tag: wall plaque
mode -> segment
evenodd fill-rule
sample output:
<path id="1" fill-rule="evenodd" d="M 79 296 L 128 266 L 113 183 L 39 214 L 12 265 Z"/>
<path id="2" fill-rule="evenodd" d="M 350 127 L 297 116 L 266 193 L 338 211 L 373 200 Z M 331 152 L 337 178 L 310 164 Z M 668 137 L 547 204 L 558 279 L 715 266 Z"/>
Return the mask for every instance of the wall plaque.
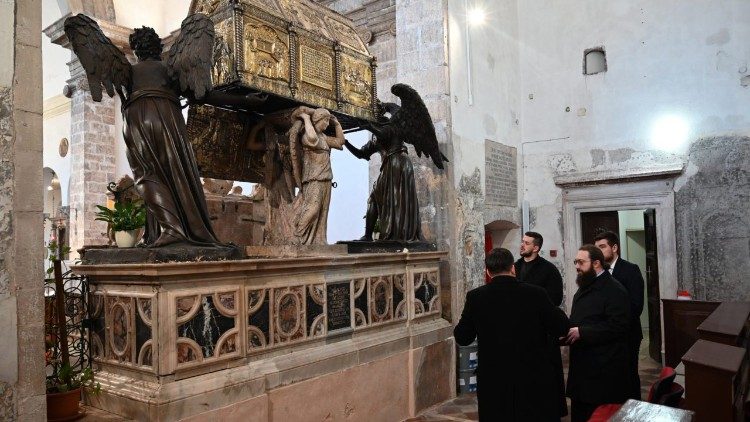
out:
<path id="1" fill-rule="evenodd" d="M 351 300 L 350 281 L 338 283 L 330 284 L 326 286 L 327 299 L 326 297 L 328 332 L 349 328 L 351 327 Z"/>
<path id="2" fill-rule="evenodd" d="M 517 152 L 516 148 L 504 145 L 495 141 L 485 140 L 485 202 L 489 205 L 517 206 L 518 196 L 517 189 Z"/>
<path id="3" fill-rule="evenodd" d="M 315 49 L 306 45 L 300 45 L 300 72 L 301 80 L 303 81 L 330 91 L 333 87 L 334 74 L 333 73 L 333 58 L 323 52 L 315 50 Z"/>

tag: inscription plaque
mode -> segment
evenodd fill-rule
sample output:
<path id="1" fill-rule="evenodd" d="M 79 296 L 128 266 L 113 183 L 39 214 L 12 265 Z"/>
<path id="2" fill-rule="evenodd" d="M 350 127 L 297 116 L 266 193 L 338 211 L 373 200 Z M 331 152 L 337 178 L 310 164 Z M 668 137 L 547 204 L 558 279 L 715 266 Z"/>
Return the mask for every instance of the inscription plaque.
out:
<path id="1" fill-rule="evenodd" d="M 305 45 L 300 45 L 300 75 L 302 81 L 320 87 L 329 91 L 333 89 L 333 57 Z"/>
<path id="2" fill-rule="evenodd" d="M 517 152 L 515 148 L 488 140 L 485 140 L 485 189 L 486 193 L 485 200 L 488 205 L 517 206 L 517 169 L 516 162 Z"/>
<path id="3" fill-rule="evenodd" d="M 326 297 L 327 311 L 327 326 L 329 332 L 336 330 L 346 329 L 351 327 L 351 295 L 349 282 L 329 284 L 326 287 L 327 299 Z"/>

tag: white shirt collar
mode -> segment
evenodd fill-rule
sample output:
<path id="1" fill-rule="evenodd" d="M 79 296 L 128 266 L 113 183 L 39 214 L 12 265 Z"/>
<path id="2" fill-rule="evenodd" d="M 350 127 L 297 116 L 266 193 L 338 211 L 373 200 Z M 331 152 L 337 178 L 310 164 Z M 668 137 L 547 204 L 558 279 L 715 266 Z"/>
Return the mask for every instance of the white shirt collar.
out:
<path id="1" fill-rule="evenodd" d="M 615 257 L 614 261 L 610 264 L 610 266 L 608 270 L 610 274 L 613 274 L 613 271 L 617 262 L 619 258 L 620 257 Z"/>

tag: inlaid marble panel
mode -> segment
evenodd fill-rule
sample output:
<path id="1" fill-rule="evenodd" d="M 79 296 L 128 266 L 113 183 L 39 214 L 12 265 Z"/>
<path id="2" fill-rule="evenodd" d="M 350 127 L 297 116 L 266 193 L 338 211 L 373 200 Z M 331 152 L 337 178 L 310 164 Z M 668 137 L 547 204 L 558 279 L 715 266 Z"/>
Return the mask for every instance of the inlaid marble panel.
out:
<path id="1" fill-rule="evenodd" d="M 305 286 L 296 286 L 294 287 L 280 288 L 274 289 L 273 308 L 272 318 L 273 320 L 273 344 L 286 343 L 304 338 L 306 336 L 305 323 Z"/>
<path id="2" fill-rule="evenodd" d="M 373 324 L 389 321 L 393 318 L 393 275 L 374 277 L 369 279 L 369 321 Z"/>
<path id="3" fill-rule="evenodd" d="M 184 364 L 192 362 L 221 357 L 225 355 L 238 353 L 238 330 L 236 318 L 237 314 L 237 302 L 238 292 L 234 291 L 225 292 L 209 293 L 176 298 L 177 311 L 177 365 Z"/>
<path id="4" fill-rule="evenodd" d="M 265 348 L 270 342 L 270 301 L 271 289 L 248 290 L 247 298 L 248 302 L 247 306 L 248 312 L 248 330 L 247 337 L 249 351 Z"/>
<path id="5" fill-rule="evenodd" d="M 368 284 L 367 279 L 363 278 L 353 280 L 354 288 L 354 296 L 353 294 L 354 302 L 353 306 L 354 322 L 355 328 L 367 326 L 369 322 L 368 316 L 369 316 L 368 308 L 369 296 Z"/>
<path id="6" fill-rule="evenodd" d="M 152 298 L 136 298 L 137 310 L 135 322 L 136 324 L 136 348 L 137 364 L 144 366 L 152 366 L 153 362 L 153 349 L 152 332 L 153 328 L 152 317 Z"/>
<path id="7" fill-rule="evenodd" d="M 99 293 L 90 293 L 89 310 L 89 317 L 93 323 L 90 332 L 91 350 L 93 358 L 101 359 L 105 357 L 106 328 L 104 306 L 104 295 Z"/>
<path id="8" fill-rule="evenodd" d="M 393 276 L 393 293 L 394 315 L 394 319 L 400 320 L 408 318 L 408 304 L 406 292 L 407 292 L 406 275 L 404 274 L 397 274 Z"/>
<path id="9" fill-rule="evenodd" d="M 105 301 L 106 305 L 106 314 L 105 318 L 106 324 L 107 352 L 105 356 L 110 359 L 123 363 L 128 363 L 133 362 L 134 326 L 134 313 L 133 298 L 114 296 L 107 296 Z"/>
<path id="10" fill-rule="evenodd" d="M 325 299 L 326 295 L 325 286 L 321 284 L 307 285 L 306 306 L 306 324 L 308 337 L 324 336 L 327 332 L 326 327 L 326 316 L 324 313 Z"/>
<path id="11" fill-rule="evenodd" d="M 434 313 L 440 311 L 439 282 L 437 270 L 428 272 L 416 272 L 413 274 L 414 296 L 414 314 L 417 316 Z"/>

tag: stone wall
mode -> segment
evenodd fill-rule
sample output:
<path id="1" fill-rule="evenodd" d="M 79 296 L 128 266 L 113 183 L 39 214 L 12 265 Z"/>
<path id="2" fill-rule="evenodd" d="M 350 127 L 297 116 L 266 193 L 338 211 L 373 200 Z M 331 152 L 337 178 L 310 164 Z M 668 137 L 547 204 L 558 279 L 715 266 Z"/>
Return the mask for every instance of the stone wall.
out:
<path id="1" fill-rule="evenodd" d="M 750 299 L 750 285 L 745 281 L 750 269 L 750 149 L 750 136 L 720 136 L 700 139 L 692 145 L 689 154 L 685 182 L 676 188 L 675 199 L 675 209 L 679 274 L 679 288 L 690 291 L 694 298 L 701 300 L 722 301 L 744 301 Z"/>
<path id="2" fill-rule="evenodd" d="M 106 244 L 106 222 L 95 221 L 96 205 L 105 205 L 107 201 L 107 184 L 115 179 L 115 112 L 116 114 L 115 100 L 105 94 L 101 102 L 93 102 L 85 78 L 81 75 L 74 80 L 75 90 L 72 97 L 71 114 L 71 172 L 69 197 L 70 213 L 70 235 L 71 249 L 75 251 L 85 245 Z"/>
<path id="3" fill-rule="evenodd" d="M 45 420 L 43 301 L 43 287 L 42 156 L 41 3 L 37 1 L 0 2 L 0 113 L 0 332 L 4 333 L 0 348 L 0 420 Z"/>

